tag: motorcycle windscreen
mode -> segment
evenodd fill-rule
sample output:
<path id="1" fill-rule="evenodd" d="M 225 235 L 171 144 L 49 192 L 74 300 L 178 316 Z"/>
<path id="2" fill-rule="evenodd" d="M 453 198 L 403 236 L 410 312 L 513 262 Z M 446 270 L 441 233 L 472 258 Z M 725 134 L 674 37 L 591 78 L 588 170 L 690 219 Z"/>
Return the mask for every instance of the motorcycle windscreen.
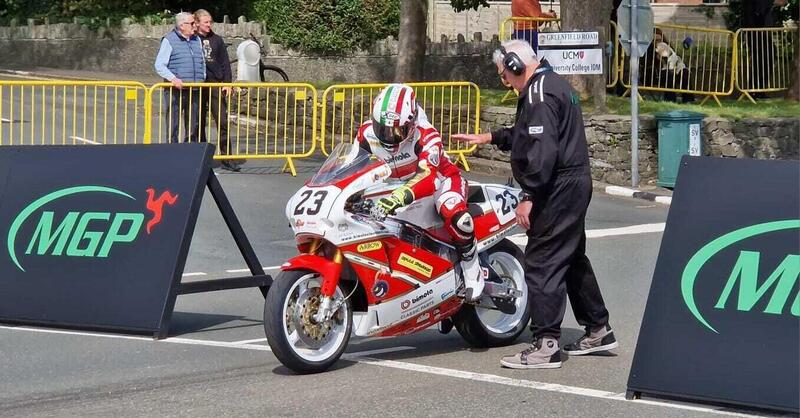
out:
<path id="1" fill-rule="evenodd" d="M 366 151 L 356 144 L 350 143 L 342 143 L 337 145 L 323 164 L 317 173 L 313 176 L 308 185 L 311 186 L 325 186 L 346 178 L 361 170 L 373 165 L 379 165 L 384 163 Z"/>

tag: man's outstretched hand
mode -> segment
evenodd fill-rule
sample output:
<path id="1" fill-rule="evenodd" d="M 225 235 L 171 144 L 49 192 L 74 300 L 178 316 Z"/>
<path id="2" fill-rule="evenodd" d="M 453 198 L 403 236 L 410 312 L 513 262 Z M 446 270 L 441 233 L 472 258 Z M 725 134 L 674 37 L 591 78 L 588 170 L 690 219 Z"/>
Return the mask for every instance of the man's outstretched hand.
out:
<path id="1" fill-rule="evenodd" d="M 483 133 L 481 134 L 455 134 L 451 136 L 451 139 L 458 142 L 463 142 L 467 143 L 471 145 L 477 145 L 486 144 L 491 142 L 491 133 Z"/>

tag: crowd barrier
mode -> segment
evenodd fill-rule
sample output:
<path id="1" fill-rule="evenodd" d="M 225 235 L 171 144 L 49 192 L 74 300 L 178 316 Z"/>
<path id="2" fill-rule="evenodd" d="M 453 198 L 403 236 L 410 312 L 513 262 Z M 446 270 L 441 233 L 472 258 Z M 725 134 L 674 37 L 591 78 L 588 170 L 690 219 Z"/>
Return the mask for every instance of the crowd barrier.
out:
<path id="1" fill-rule="evenodd" d="M 760 28 L 758 29 L 739 29 L 734 36 L 734 44 L 738 50 L 735 81 L 736 87 L 741 93 L 739 100 L 746 98 L 755 103 L 752 93 L 763 93 L 787 90 L 791 82 L 791 77 L 798 47 L 798 28 Z"/>
<path id="2" fill-rule="evenodd" d="M 417 102 L 421 105 L 429 121 L 440 131 L 446 152 L 455 158 L 460 165 L 469 170 L 465 154 L 472 152 L 476 146 L 467 146 L 463 143 L 450 140 L 451 135 L 458 133 L 479 133 L 480 91 L 477 85 L 467 82 L 427 82 L 425 83 L 407 83 L 415 90 Z M 324 91 L 322 98 L 320 141 L 322 150 L 327 155 L 338 143 L 354 141 L 359 125 L 369 119 L 373 101 L 385 84 L 343 84 L 331 86 Z"/>
<path id="3" fill-rule="evenodd" d="M 655 25 L 653 39 L 645 54 L 639 61 L 639 90 L 681 94 L 688 98 L 691 94 L 705 96 L 702 103 L 712 98 L 721 106 L 719 97 L 733 94 L 735 65 L 737 53 L 734 47 L 734 33 L 727 30 L 699 28 L 686 26 L 660 24 Z M 627 89 L 631 86 L 631 75 L 628 56 L 621 62 L 622 83 Z"/>
<path id="4" fill-rule="evenodd" d="M 145 113 L 147 88 L 142 83 L 121 81 L 15 81 L 1 80 L 0 85 L 0 145 L 33 145 L 42 144 L 55 145 L 120 144 L 141 143 L 147 118 Z"/>
<path id="5" fill-rule="evenodd" d="M 175 89 L 168 83 L 159 83 L 148 89 L 149 119 L 150 123 L 145 133 L 145 143 L 162 143 L 204 140 L 218 144 L 215 159 L 286 159 L 285 169 L 296 175 L 293 159 L 308 157 L 315 152 L 317 125 L 317 91 L 312 85 L 303 83 L 185 83 L 183 89 Z M 197 132 L 186 131 L 187 120 L 189 126 L 199 126 Z M 220 115 L 218 120 L 214 114 Z M 197 117 L 202 113 L 204 117 Z"/>

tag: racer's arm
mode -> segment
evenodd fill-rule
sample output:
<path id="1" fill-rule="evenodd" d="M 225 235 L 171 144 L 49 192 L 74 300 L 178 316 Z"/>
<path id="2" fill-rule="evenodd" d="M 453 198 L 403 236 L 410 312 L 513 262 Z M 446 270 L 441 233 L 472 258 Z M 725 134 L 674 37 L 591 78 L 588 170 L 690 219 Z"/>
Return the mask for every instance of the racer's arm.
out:
<path id="1" fill-rule="evenodd" d="M 381 199 L 378 204 L 382 209 L 384 213 L 391 214 L 397 209 L 411 204 L 417 199 L 431 195 L 436 191 L 439 165 L 442 158 L 447 158 L 443 153 L 440 135 L 437 131 L 431 130 L 415 146 L 415 151 L 418 156 L 417 169 L 415 175 L 402 186 L 394 190 L 389 197 Z"/>

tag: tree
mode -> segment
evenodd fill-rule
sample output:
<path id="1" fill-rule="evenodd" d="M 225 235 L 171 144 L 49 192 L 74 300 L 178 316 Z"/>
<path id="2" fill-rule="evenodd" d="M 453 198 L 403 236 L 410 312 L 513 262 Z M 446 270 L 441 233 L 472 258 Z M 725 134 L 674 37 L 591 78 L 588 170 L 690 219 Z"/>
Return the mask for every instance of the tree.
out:
<path id="1" fill-rule="evenodd" d="M 560 0 L 561 8 L 562 30 L 567 31 L 573 30 L 590 31 L 598 31 L 600 35 L 600 46 L 604 45 L 609 40 L 609 25 L 612 8 L 612 0 Z M 574 88 L 578 91 L 582 98 L 593 97 L 596 111 L 604 111 L 606 98 L 606 80 L 605 76 L 596 75 L 568 76 Z"/>
<path id="2" fill-rule="evenodd" d="M 800 42 L 795 41 L 794 60 L 791 76 L 791 82 L 789 88 L 787 92 L 787 98 L 796 101 L 800 101 Z"/>
<path id="3" fill-rule="evenodd" d="M 401 5 L 398 54 L 395 76 L 395 81 L 423 81 L 424 62 L 426 49 L 426 38 L 427 22 L 428 0 L 402 0 Z"/>
<path id="4" fill-rule="evenodd" d="M 402 0 L 399 35 L 399 44 L 397 64 L 395 70 L 395 81 L 423 81 L 426 43 L 428 0 Z M 470 9 L 476 10 L 480 7 L 487 7 L 489 3 L 485 0 L 450 0 L 451 6 L 458 12 Z"/>

